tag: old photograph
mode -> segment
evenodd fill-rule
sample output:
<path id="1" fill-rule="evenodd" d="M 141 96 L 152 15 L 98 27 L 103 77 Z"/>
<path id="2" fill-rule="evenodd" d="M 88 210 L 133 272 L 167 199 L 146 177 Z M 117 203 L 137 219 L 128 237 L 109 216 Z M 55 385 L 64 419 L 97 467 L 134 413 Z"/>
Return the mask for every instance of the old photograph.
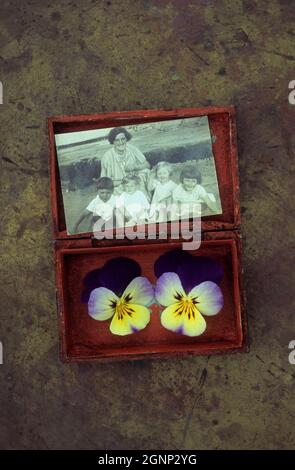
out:
<path id="1" fill-rule="evenodd" d="M 65 215 L 68 234 L 91 232 L 96 221 L 103 223 L 113 220 L 114 226 L 120 227 L 191 218 L 197 216 L 203 217 L 222 213 L 218 184 L 209 125 L 207 115 L 202 117 L 188 118 L 126 126 L 59 134 L 55 136 Z"/>

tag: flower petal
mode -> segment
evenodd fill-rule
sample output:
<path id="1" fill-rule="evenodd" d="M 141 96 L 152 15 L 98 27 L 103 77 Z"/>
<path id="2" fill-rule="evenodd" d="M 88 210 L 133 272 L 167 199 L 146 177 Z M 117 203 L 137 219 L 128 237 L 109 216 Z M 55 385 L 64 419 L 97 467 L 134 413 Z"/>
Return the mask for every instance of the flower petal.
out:
<path id="1" fill-rule="evenodd" d="M 177 303 L 174 303 L 165 308 L 161 314 L 161 323 L 163 327 L 173 332 L 181 332 L 182 330 L 182 326 L 183 320 L 182 316 L 177 313 L 176 311 L 177 307 Z"/>
<path id="2" fill-rule="evenodd" d="M 155 291 L 155 295 L 156 299 L 161 305 L 166 306 L 173 304 L 178 301 L 181 296 L 185 295 L 179 276 L 173 272 L 168 272 L 161 275 L 158 280 L 156 286 Z"/>
<path id="3" fill-rule="evenodd" d="M 101 285 L 113 291 L 120 297 L 130 282 L 141 274 L 141 269 L 139 265 L 136 261 L 126 257 L 118 257 L 108 261 L 100 270 L 99 279 Z"/>
<path id="4" fill-rule="evenodd" d="M 95 289 L 91 292 L 90 297 L 88 303 L 88 312 L 90 316 L 96 320 L 102 321 L 108 319 L 114 315 L 116 302 L 120 299 L 110 290 L 104 287 L 100 287 Z"/>
<path id="5" fill-rule="evenodd" d="M 189 318 L 187 314 L 179 314 L 179 304 L 175 303 L 164 309 L 161 315 L 161 323 L 163 327 L 171 331 L 193 337 L 201 335 L 206 329 L 206 323 L 204 319 L 200 313 L 195 309 L 194 311 L 194 315 Z"/>
<path id="6" fill-rule="evenodd" d="M 110 330 L 113 334 L 122 336 L 130 334 L 141 330 L 145 328 L 150 320 L 150 311 L 147 307 L 140 305 L 132 304 L 128 304 L 128 310 L 132 310 L 132 313 L 130 315 L 126 314 L 120 320 L 116 313 L 111 321 Z"/>
<path id="7" fill-rule="evenodd" d="M 98 268 L 91 271 L 86 274 L 83 280 L 83 284 L 88 287 L 92 287 L 93 289 L 101 286 L 97 285 L 99 282 L 99 277 L 101 269 L 99 268 Z"/>
<path id="8" fill-rule="evenodd" d="M 84 288 L 81 297 L 81 302 L 84 303 L 88 303 L 89 298 L 92 290 L 96 288 L 101 287 L 101 282 L 100 284 L 99 275 L 101 270 L 100 268 L 91 271 L 87 274 L 83 280 Z"/>
<path id="9" fill-rule="evenodd" d="M 206 329 L 206 322 L 200 313 L 195 309 L 194 314 L 195 315 L 190 317 L 189 319 L 187 315 L 186 314 L 183 318 L 182 329 L 182 334 L 193 337 L 201 335 Z"/>
<path id="10" fill-rule="evenodd" d="M 143 277 L 137 277 L 130 282 L 130 284 L 126 288 L 122 296 L 128 303 L 143 305 L 150 305 L 154 298 L 154 290 L 150 282 L 147 278 Z"/>
<path id="11" fill-rule="evenodd" d="M 159 278 L 164 272 L 174 272 L 178 274 L 181 280 L 183 287 L 187 293 L 195 286 L 205 281 L 211 281 L 219 284 L 223 276 L 223 269 L 221 265 L 211 258 L 202 256 L 194 256 L 187 251 L 179 249 L 167 251 L 156 260 L 154 267 L 155 275 Z"/>
<path id="12" fill-rule="evenodd" d="M 223 267 L 218 263 L 214 260 L 208 257 L 198 256 L 192 256 L 191 254 L 190 258 L 186 258 L 183 262 L 179 267 L 177 271 L 182 282 L 184 289 L 188 292 L 194 287 L 206 281 L 210 281 L 219 284 L 224 276 Z"/>
<path id="13" fill-rule="evenodd" d="M 221 310 L 223 306 L 223 295 L 221 290 L 218 285 L 210 281 L 207 281 L 200 284 L 191 290 L 189 294 L 190 297 L 196 297 L 197 302 L 196 307 L 201 313 L 208 316 L 217 314 Z"/>
<path id="14" fill-rule="evenodd" d="M 188 258 L 191 256 L 187 251 L 179 249 L 175 249 L 167 252 L 161 255 L 156 261 L 154 265 L 154 271 L 157 278 L 166 272 L 177 272 L 178 267 L 182 263 L 184 259 Z"/>

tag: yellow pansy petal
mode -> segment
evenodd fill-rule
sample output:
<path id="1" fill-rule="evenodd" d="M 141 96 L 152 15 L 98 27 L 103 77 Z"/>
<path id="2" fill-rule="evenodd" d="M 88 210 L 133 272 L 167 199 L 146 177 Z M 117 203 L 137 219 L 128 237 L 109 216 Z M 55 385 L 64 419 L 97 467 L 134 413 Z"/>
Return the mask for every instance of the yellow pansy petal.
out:
<path id="1" fill-rule="evenodd" d="M 111 322 L 110 331 L 114 334 L 122 336 L 130 334 L 141 330 L 146 327 L 150 320 L 150 310 L 146 307 L 141 305 L 131 304 L 126 304 L 126 312 L 122 315 L 115 314 Z"/>
<path id="2" fill-rule="evenodd" d="M 129 304 L 129 306 L 133 308 L 134 312 L 130 318 L 129 321 L 131 325 L 133 331 L 139 331 L 143 329 L 147 326 L 150 321 L 150 309 L 145 306 L 141 305 Z"/>
<path id="3" fill-rule="evenodd" d="M 175 303 L 171 305 L 164 309 L 161 315 L 161 323 L 163 327 L 171 331 L 176 332 L 180 332 L 182 328 L 182 321 L 183 323 L 182 315 L 179 315 L 177 311 L 178 305 L 179 304 Z"/>
<path id="4" fill-rule="evenodd" d="M 124 336 L 133 333 L 132 329 L 129 322 L 127 318 L 125 316 L 123 319 L 119 319 L 117 315 L 115 314 L 112 319 L 110 326 L 110 330 L 112 334 L 117 335 Z"/>
<path id="5" fill-rule="evenodd" d="M 181 332 L 185 335 L 193 337 L 201 335 L 206 329 L 206 322 L 200 313 L 195 309 L 194 310 L 194 314 L 189 317 L 187 316 L 189 315 L 183 315 L 182 330 Z"/>

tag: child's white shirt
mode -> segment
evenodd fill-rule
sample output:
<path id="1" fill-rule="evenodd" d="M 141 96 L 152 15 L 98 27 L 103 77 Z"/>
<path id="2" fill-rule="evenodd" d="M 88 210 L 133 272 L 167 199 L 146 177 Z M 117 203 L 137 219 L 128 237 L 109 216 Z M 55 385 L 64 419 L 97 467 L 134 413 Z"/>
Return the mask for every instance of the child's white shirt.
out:
<path id="1" fill-rule="evenodd" d="M 117 202 L 117 207 L 125 210 L 132 219 L 142 219 L 146 218 L 149 207 L 150 206 L 146 196 L 142 191 L 138 190 L 131 194 L 124 192 L 118 197 Z"/>
<path id="2" fill-rule="evenodd" d="M 93 213 L 93 215 L 101 217 L 104 220 L 108 220 L 112 217 L 114 208 L 116 207 L 116 198 L 112 195 L 108 201 L 106 202 L 102 201 L 98 194 L 88 205 L 86 209 L 89 211 Z"/>
<path id="3" fill-rule="evenodd" d="M 198 183 L 192 191 L 186 191 L 181 183 L 175 189 L 173 193 L 173 201 L 175 202 L 190 203 L 199 203 L 204 202 L 204 198 L 208 194 L 207 191 L 200 185 Z"/>
<path id="4" fill-rule="evenodd" d="M 176 183 L 171 180 L 166 181 L 168 182 L 162 183 L 156 179 L 153 183 L 153 186 L 154 192 L 152 200 L 152 204 L 156 204 L 172 196 L 172 194 L 177 185 L 176 184 Z"/>
<path id="5" fill-rule="evenodd" d="M 151 187 L 154 191 L 151 203 L 149 215 L 149 219 L 153 222 L 162 222 L 167 220 L 167 209 L 170 210 L 169 205 L 172 201 L 172 195 L 174 190 L 177 186 L 176 183 L 169 179 L 166 183 L 162 183 L 158 180 L 153 180 Z"/>
<path id="6" fill-rule="evenodd" d="M 199 208 L 193 205 L 200 204 L 206 200 L 203 198 L 209 197 L 213 203 L 215 201 L 215 197 L 212 193 L 208 193 L 201 185 L 197 184 L 195 188 L 191 191 L 186 191 L 181 183 L 173 190 L 173 203 L 179 203 L 184 205 L 181 207 L 181 211 L 179 214 L 179 208 L 174 208 L 174 216 L 178 216 L 181 212 L 182 217 L 188 216 L 189 218 L 193 213 L 193 216 L 201 216 L 201 207 Z"/>

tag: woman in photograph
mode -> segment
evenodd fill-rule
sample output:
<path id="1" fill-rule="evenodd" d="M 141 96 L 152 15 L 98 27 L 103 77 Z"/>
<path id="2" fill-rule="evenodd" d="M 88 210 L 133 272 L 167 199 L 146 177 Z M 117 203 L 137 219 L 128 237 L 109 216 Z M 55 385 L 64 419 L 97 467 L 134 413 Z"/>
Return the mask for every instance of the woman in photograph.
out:
<path id="1" fill-rule="evenodd" d="M 109 131 L 108 139 L 112 147 L 103 155 L 101 162 L 101 177 L 108 177 L 112 179 L 117 192 L 120 192 L 120 186 L 124 178 L 129 175 L 134 174 L 138 176 L 144 188 L 146 187 L 146 183 L 149 173 L 150 165 L 141 151 L 131 144 L 129 142 L 133 136 L 123 127 L 112 128 L 110 132 Z"/>

